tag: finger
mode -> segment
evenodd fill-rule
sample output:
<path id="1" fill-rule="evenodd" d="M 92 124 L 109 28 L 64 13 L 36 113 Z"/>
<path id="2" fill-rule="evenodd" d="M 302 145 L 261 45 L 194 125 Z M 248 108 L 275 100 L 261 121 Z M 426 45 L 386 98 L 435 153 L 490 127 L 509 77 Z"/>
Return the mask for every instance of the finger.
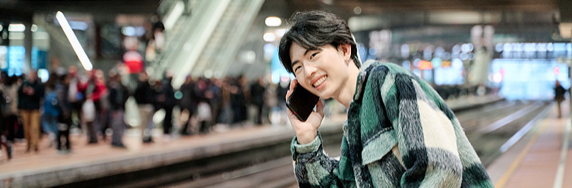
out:
<path id="1" fill-rule="evenodd" d="M 322 100 L 323 99 L 319 99 L 316 107 L 316 112 L 323 116 L 324 114 L 324 109 L 323 111 L 324 107 L 324 104 Z"/>
<path id="2" fill-rule="evenodd" d="M 298 80 L 294 79 L 290 82 L 289 90 L 288 90 L 286 95 L 286 99 L 287 101 L 290 96 L 297 83 L 297 81 Z"/>
<path id="3" fill-rule="evenodd" d="M 288 90 L 286 95 L 286 99 L 287 101 L 290 96 L 292 92 L 292 90 Z"/>
<path id="4" fill-rule="evenodd" d="M 297 79 L 294 79 L 290 82 L 290 86 L 289 90 L 293 90 L 297 84 L 298 83 Z"/>

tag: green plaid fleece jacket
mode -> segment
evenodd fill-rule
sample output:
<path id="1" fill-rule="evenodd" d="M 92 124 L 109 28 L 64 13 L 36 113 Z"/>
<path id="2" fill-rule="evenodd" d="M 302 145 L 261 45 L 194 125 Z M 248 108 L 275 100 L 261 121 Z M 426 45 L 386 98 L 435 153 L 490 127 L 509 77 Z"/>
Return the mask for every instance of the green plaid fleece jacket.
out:
<path id="1" fill-rule="evenodd" d="M 356 90 L 348 112 L 348 118 L 343 127 L 344 134 L 339 159 L 329 158 L 323 149 L 320 133 L 313 142 L 303 145 L 298 144 L 296 137 L 293 139 L 291 149 L 293 156 L 295 173 L 300 187 L 360 187 L 364 188 L 381 187 L 429 187 L 433 188 L 484 187 L 494 187 L 479 158 L 464 133 L 457 118 L 431 86 L 404 69 L 394 64 L 368 61 L 360 69 Z"/>

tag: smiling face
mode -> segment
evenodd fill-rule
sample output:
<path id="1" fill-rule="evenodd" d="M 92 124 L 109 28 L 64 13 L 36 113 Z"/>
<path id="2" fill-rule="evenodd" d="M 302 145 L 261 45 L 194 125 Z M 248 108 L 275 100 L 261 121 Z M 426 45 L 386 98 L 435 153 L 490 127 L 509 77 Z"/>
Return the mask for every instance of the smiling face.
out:
<path id="1" fill-rule="evenodd" d="M 291 46 L 290 51 L 290 57 L 292 61 L 292 69 L 298 81 L 298 83 L 312 93 L 324 99 L 333 98 L 338 98 L 343 89 L 347 84 L 349 75 L 348 71 L 349 61 L 346 61 L 350 58 L 351 52 L 350 45 L 340 45 L 337 49 L 331 45 L 326 45 L 316 50 L 312 50 L 306 49 L 294 42 Z"/>

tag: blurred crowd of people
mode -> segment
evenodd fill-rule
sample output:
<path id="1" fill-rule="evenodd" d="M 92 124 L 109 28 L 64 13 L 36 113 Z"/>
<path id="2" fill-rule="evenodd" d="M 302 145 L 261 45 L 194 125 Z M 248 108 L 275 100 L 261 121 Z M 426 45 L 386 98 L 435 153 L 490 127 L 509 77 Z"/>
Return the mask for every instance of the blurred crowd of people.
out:
<path id="1" fill-rule="evenodd" d="M 284 116 L 272 120 L 276 124 L 285 124 L 285 97 L 288 87 L 289 79 L 275 85 L 261 78 L 250 81 L 245 76 L 222 78 L 195 78 L 188 76 L 182 86 L 176 90 L 172 85 L 173 76 L 167 70 L 159 80 L 151 80 L 146 71 L 126 76 L 121 66 L 117 66 L 108 72 L 107 77 L 103 70 L 95 70 L 79 73 L 76 67 L 72 66 L 67 69 L 60 67 L 52 70 L 47 81 L 43 83 L 38 77 L 38 72 L 32 71 L 22 76 L 8 76 L 6 72 L 2 72 L 0 87 L 0 129 L 2 137 L 0 146 L 4 146 L 9 159 L 12 157 L 12 145 L 16 142 L 25 140 L 27 152 L 38 151 L 41 136 L 48 136 L 49 146 L 57 149 L 60 154 L 67 154 L 71 151 L 70 136 L 71 129 L 85 135 L 87 144 L 96 144 L 103 141 L 107 142 L 111 134 L 111 146 L 124 149 L 123 136 L 126 129 L 135 127 L 139 129 L 143 143 L 153 143 L 152 131 L 157 125 L 153 118 L 162 109 L 165 115 L 160 125 L 163 130 L 163 138 L 169 139 L 179 135 L 205 134 L 211 132 L 216 124 L 220 124 L 228 128 L 240 127 L 253 124 L 258 125 L 271 123 L 272 113 Z M 125 120 L 128 100 L 131 96 L 137 105 L 138 123 L 133 123 Z M 135 84 L 130 84 L 129 78 L 138 78 Z"/>
<path id="2" fill-rule="evenodd" d="M 108 136 L 111 135 L 110 146 L 124 149 L 123 136 L 126 129 L 137 128 L 140 133 L 142 143 L 153 143 L 153 129 L 162 127 L 163 133 L 162 138 L 168 140 L 181 135 L 205 134 L 214 130 L 215 125 L 228 128 L 241 127 L 245 125 L 280 124 L 287 123 L 285 98 L 290 80 L 285 76 L 277 85 L 262 78 L 250 80 L 243 76 L 221 78 L 223 79 L 186 76 L 185 82 L 176 90 L 172 84 L 173 75 L 166 71 L 160 79 L 152 80 L 144 70 L 134 74 L 130 74 L 124 64 L 119 64 L 106 74 L 101 70 L 94 70 L 81 73 L 73 65 L 67 69 L 60 67 L 53 69 L 46 82 L 42 82 L 35 71 L 19 76 L 9 76 L 3 71 L 0 78 L 0 129 L 2 137 L 0 147 L 4 146 L 9 159 L 11 156 L 12 146 L 16 141 L 25 140 L 27 152 L 39 150 L 40 136 L 47 136 L 51 147 L 55 148 L 62 154 L 68 154 L 71 148 L 70 139 L 71 128 L 86 136 L 88 144 L 96 144 L 102 141 L 108 142 Z M 472 88 L 461 88 L 457 86 L 434 86 L 436 90 L 444 99 L 455 98 L 464 95 L 483 95 L 492 92 L 490 88 L 479 86 Z M 128 100 L 133 97 L 137 108 L 131 108 L 140 117 L 134 122 L 125 119 Z M 336 111 L 332 100 L 325 100 L 326 117 L 346 109 Z M 153 119 L 159 111 L 163 111 L 164 117 L 160 123 Z"/>

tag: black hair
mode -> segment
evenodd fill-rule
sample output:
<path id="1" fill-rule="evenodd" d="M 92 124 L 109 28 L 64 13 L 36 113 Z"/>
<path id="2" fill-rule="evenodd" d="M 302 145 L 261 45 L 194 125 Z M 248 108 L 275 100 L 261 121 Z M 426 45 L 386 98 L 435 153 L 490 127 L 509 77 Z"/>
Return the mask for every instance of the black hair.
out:
<path id="1" fill-rule="evenodd" d="M 292 73 L 292 63 L 290 57 L 290 49 L 293 42 L 297 43 L 304 48 L 310 50 L 316 50 L 321 49 L 321 47 L 329 44 L 333 46 L 337 49 L 342 44 L 351 44 L 351 58 L 359 69 L 361 65 L 357 53 L 357 47 L 350 30 L 345 21 L 336 16 L 335 14 L 322 11 L 309 11 L 307 12 L 298 12 L 293 14 L 289 21 L 294 24 L 290 29 L 283 37 L 280 42 L 279 49 L 279 57 L 282 63 L 287 70 Z"/>

